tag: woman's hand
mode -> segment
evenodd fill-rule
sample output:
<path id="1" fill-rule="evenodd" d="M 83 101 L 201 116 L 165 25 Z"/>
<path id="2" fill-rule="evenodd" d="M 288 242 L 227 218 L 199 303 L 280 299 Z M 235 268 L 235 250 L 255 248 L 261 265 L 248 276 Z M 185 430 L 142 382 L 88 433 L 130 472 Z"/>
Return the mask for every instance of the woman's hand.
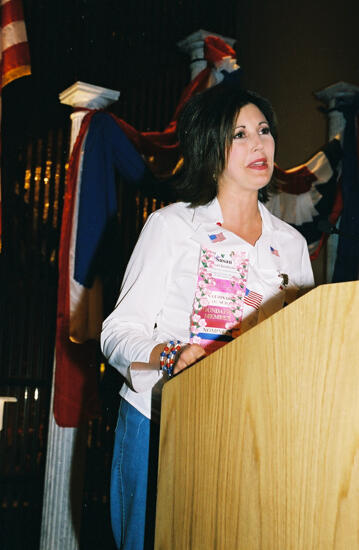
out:
<path id="1" fill-rule="evenodd" d="M 178 357 L 175 363 L 173 373 L 177 374 L 181 371 L 197 362 L 200 359 L 206 356 L 206 353 L 202 347 L 197 344 L 188 344 L 182 348 L 178 353 Z"/>

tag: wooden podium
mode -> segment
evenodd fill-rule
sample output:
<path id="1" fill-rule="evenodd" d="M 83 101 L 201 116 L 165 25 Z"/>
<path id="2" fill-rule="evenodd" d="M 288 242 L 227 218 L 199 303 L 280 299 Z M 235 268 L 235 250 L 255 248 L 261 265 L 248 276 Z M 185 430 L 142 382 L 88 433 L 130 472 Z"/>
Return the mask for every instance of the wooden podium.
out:
<path id="1" fill-rule="evenodd" d="M 161 550 L 359 550 L 359 282 L 322 285 L 166 384 L 163 394 L 155 549 Z"/>

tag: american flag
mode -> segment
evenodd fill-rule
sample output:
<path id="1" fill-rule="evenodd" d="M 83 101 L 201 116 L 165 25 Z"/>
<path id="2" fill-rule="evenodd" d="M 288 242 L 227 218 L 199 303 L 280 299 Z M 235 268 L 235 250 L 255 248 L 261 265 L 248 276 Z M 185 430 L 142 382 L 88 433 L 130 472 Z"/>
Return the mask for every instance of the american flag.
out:
<path id="1" fill-rule="evenodd" d="M 226 238 L 221 231 L 220 233 L 216 234 L 209 235 L 210 240 L 214 243 L 220 242 L 225 240 Z"/>
<path id="2" fill-rule="evenodd" d="M 276 249 L 271 246 L 270 245 L 270 250 L 272 254 L 279 257 L 279 253 L 277 249 Z"/>
<path id="3" fill-rule="evenodd" d="M 245 291 L 244 302 L 245 304 L 254 308 L 257 309 L 260 307 L 263 298 L 260 294 L 250 290 L 247 287 Z"/>
<path id="4" fill-rule="evenodd" d="M 0 94 L 3 87 L 18 78 L 31 74 L 29 49 L 22 7 L 22 0 L 0 0 L 1 17 L 0 38 L 0 65 L 1 69 L 0 80 Z M 0 193 L 0 251 L 1 249 L 1 191 Z M 1 102 L 0 104 L 0 122 L 1 120 Z"/>

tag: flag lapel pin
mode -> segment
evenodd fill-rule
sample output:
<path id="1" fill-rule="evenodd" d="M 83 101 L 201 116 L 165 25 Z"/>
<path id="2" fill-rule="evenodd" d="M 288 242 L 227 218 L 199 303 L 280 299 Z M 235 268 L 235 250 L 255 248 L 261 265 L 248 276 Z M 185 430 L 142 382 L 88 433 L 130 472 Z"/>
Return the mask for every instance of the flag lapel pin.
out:
<path id="1" fill-rule="evenodd" d="M 217 243 L 225 240 L 226 238 L 221 231 L 220 233 L 214 234 L 209 234 L 208 236 L 212 243 Z"/>

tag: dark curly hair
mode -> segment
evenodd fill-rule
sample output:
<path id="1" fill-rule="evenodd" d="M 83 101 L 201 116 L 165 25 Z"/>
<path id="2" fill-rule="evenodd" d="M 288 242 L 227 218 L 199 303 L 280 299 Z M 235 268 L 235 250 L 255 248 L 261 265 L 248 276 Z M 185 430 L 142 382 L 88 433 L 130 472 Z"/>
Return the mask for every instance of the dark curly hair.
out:
<path id="1" fill-rule="evenodd" d="M 193 97 L 185 104 L 178 121 L 178 134 L 181 152 L 183 156 L 183 169 L 180 177 L 176 184 L 176 191 L 177 199 L 188 202 L 193 206 L 204 205 L 214 199 L 217 194 L 217 184 L 218 178 L 225 168 L 227 155 L 232 144 L 235 121 L 242 107 L 248 104 L 255 104 L 267 119 L 272 136 L 277 141 L 276 118 L 269 101 L 254 92 L 237 88 L 225 83 L 221 83 Z M 259 191 L 259 199 L 265 202 L 272 184 L 270 183 Z"/>

